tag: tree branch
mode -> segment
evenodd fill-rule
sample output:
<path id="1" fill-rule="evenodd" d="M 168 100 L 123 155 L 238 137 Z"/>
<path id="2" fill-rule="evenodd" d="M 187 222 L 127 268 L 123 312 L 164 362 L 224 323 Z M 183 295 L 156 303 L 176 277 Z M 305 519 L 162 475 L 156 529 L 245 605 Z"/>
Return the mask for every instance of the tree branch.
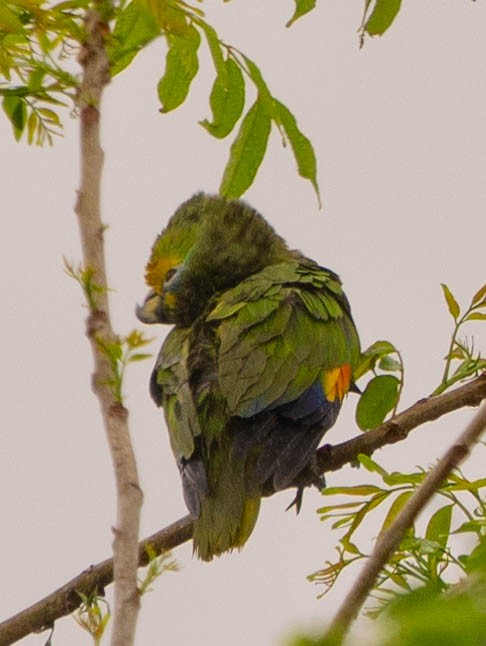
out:
<path id="1" fill-rule="evenodd" d="M 82 243 L 84 270 L 92 272 L 91 285 L 97 288 L 92 291 L 84 284 L 90 310 L 87 322 L 87 334 L 91 345 L 94 361 L 93 389 L 99 401 L 114 468 L 117 493 L 117 525 L 114 531 L 113 551 L 114 555 L 115 600 L 112 639 L 112 644 L 118 646 L 129 646 L 133 645 L 140 600 L 137 587 L 138 548 L 139 525 L 142 494 L 139 484 L 136 464 L 128 428 L 128 412 L 113 389 L 114 367 L 105 349 L 116 340 L 110 321 L 103 235 L 104 230 L 100 210 L 100 199 L 103 153 L 100 144 L 100 108 L 103 91 L 110 79 L 109 66 L 105 45 L 108 28 L 96 10 L 87 10 L 85 18 L 86 39 L 82 46 L 79 58 L 83 71 L 78 97 L 80 112 L 81 178 L 76 210 Z"/>
<path id="2" fill-rule="evenodd" d="M 486 429 L 486 403 L 480 410 L 457 440 L 447 451 L 433 470 L 429 472 L 422 484 L 409 499 L 390 527 L 379 536 L 373 551 L 335 616 L 331 625 L 324 637 L 324 642 L 332 644 L 340 644 L 354 619 L 358 614 L 369 593 L 372 589 L 379 574 L 399 545 L 408 530 L 413 524 L 419 514 L 430 500 L 453 469 L 457 468 L 470 452 L 472 448 Z"/>
<path id="3" fill-rule="evenodd" d="M 387 444 L 391 444 L 405 439 L 412 430 L 451 412 L 469 406 L 478 406 L 486 396 L 486 372 L 480 376 L 455 390 L 441 395 L 420 400 L 404 411 L 375 429 L 358 435 L 350 440 L 334 446 L 327 445 L 318 450 L 317 455 L 319 467 L 322 471 L 334 471 L 355 460 L 358 455 L 363 453 L 368 455 Z M 105 587 L 113 581 L 113 559 L 108 559 L 89 568 L 57 590 L 35 604 L 0 624 L 0 646 L 9 646 L 28 634 L 48 628 L 58 619 L 73 612 L 82 603 L 77 591 L 86 595 L 96 590 L 102 595 Z M 139 565 L 148 563 L 146 549 L 149 544 L 153 552 L 158 554 L 182 544 L 192 538 L 192 522 L 190 516 L 186 516 L 142 541 L 139 547 Z M 269 491 L 266 495 L 274 493 Z"/>

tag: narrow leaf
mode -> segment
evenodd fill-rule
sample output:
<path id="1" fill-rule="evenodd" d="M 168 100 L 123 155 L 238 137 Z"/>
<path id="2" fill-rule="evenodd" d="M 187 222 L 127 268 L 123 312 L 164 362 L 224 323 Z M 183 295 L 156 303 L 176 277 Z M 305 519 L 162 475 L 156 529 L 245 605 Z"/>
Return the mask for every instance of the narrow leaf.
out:
<path id="1" fill-rule="evenodd" d="M 383 489 L 373 485 L 358 485 L 360 486 L 338 487 L 328 487 L 322 490 L 322 495 L 334 495 L 338 494 L 351 495 L 366 496 L 380 492 L 383 492 Z"/>
<path id="2" fill-rule="evenodd" d="M 220 40 L 215 30 L 204 21 L 198 21 L 197 23 L 201 28 L 205 34 L 208 45 L 218 76 L 224 79 L 227 73 L 225 63 L 227 62 L 224 58 Z"/>
<path id="3" fill-rule="evenodd" d="M 212 122 L 205 120 L 200 123 L 209 133 L 218 138 L 224 138 L 231 132 L 242 113 L 245 99 L 245 89 L 243 76 L 240 67 L 229 57 L 224 63 L 225 77 L 218 75 L 215 80 L 210 96 L 210 104 L 213 115 Z"/>
<path id="4" fill-rule="evenodd" d="M 27 123 L 27 133 L 28 143 L 31 144 L 33 143 L 36 130 L 38 122 L 36 113 L 33 110 L 29 115 Z"/>
<path id="5" fill-rule="evenodd" d="M 455 298 L 450 290 L 446 284 L 441 284 L 446 302 L 447 302 L 448 308 L 450 313 L 456 321 L 460 313 L 460 308 Z"/>
<path id="6" fill-rule="evenodd" d="M 448 484 L 447 489 L 449 491 L 456 491 L 463 490 L 477 492 L 481 488 L 486 487 L 486 478 L 483 478 L 472 481 L 461 479 L 453 484 Z"/>
<path id="7" fill-rule="evenodd" d="M 289 21 L 286 23 L 286 27 L 289 27 L 300 18 L 315 8 L 316 4 L 316 0 L 295 0 L 295 5 L 296 5 L 294 13 Z"/>
<path id="8" fill-rule="evenodd" d="M 190 85 L 199 68 L 197 53 L 200 43 L 200 34 L 192 25 L 182 35 L 170 35 L 170 47 L 166 57 L 166 66 L 164 74 L 158 84 L 158 94 L 162 105 L 161 112 L 166 113 L 173 110 L 183 103 L 189 91 Z"/>
<path id="9" fill-rule="evenodd" d="M 401 4 L 401 0 L 376 0 L 375 5 L 370 16 L 364 26 L 364 31 L 371 36 L 380 36 L 390 27 L 399 11 Z"/>
<path id="10" fill-rule="evenodd" d="M 356 420 L 359 426 L 363 430 L 367 430 L 375 427 L 382 423 L 387 413 L 394 408 L 398 398 L 399 380 L 390 375 L 381 375 L 372 379 L 367 385 L 365 390 L 359 400 L 356 412 Z"/>
<path id="11" fill-rule="evenodd" d="M 327 518 L 331 517 L 335 517 L 339 511 L 347 509 L 353 509 L 360 506 L 363 503 L 360 501 L 356 501 L 354 502 L 342 503 L 334 505 L 330 505 L 323 507 L 317 509 L 317 513 L 321 515 L 325 515 Z"/>
<path id="12" fill-rule="evenodd" d="M 310 180 L 313 186 L 320 204 L 319 188 L 317 181 L 317 168 L 316 157 L 311 142 L 299 129 L 294 115 L 289 111 L 287 107 L 277 100 L 273 100 L 277 109 L 280 122 L 290 143 L 297 165 L 300 176 Z"/>
<path id="13" fill-rule="evenodd" d="M 466 321 L 471 320 L 486 320 L 486 313 L 477 312 L 473 312 L 467 316 L 464 320 Z"/>
<path id="14" fill-rule="evenodd" d="M 138 353 L 131 355 L 128 360 L 131 362 L 135 362 L 144 360 L 149 358 L 153 356 L 152 355 L 151 353 Z"/>
<path id="15" fill-rule="evenodd" d="M 266 148 L 271 127 L 270 116 L 261 101 L 257 99 L 245 116 L 242 122 L 238 133 L 231 147 L 229 159 L 225 168 L 220 188 L 220 193 L 227 198 L 239 198 L 252 183 L 263 158 Z"/>
<path id="16" fill-rule="evenodd" d="M 405 491 L 396 497 L 389 509 L 384 521 L 380 530 L 380 534 L 384 532 L 393 522 L 398 515 L 409 499 L 413 492 L 411 491 Z"/>
<path id="17" fill-rule="evenodd" d="M 405 484 L 412 485 L 420 484 L 424 479 L 426 474 L 422 472 L 416 473 L 406 473 L 394 472 L 385 476 L 384 479 L 385 483 L 389 486 L 394 486 L 401 485 Z"/>
<path id="18" fill-rule="evenodd" d="M 370 457 L 364 454 L 359 454 L 357 457 L 359 464 L 363 466 L 366 470 L 372 473 L 377 473 L 384 478 L 388 476 L 388 472 L 375 461 Z"/>
<path id="19" fill-rule="evenodd" d="M 258 91 L 258 99 L 265 107 L 270 116 L 278 122 L 278 114 L 276 108 L 275 102 L 268 87 L 258 66 L 249 58 L 243 55 L 243 58 L 247 66 L 249 74 Z"/>
<path id="20" fill-rule="evenodd" d="M 478 305 L 482 299 L 486 298 L 486 284 L 485 284 L 477 291 L 473 297 L 471 302 L 471 306 Z"/>

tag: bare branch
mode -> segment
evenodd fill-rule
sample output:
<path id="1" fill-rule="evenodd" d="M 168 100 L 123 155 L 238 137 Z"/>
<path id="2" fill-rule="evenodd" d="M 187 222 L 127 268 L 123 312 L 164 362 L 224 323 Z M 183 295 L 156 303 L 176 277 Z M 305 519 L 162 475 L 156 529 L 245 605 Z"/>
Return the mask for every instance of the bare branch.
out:
<path id="1" fill-rule="evenodd" d="M 333 644 L 340 644 L 354 619 L 358 614 L 365 600 L 372 589 L 379 574 L 399 545 L 409 527 L 411 527 L 417 517 L 436 492 L 447 477 L 467 456 L 486 428 L 486 403 L 480 410 L 457 440 L 447 451 L 433 470 L 431 470 L 421 485 L 413 494 L 390 527 L 378 537 L 374 550 L 341 606 L 324 638 Z"/>
<path id="2" fill-rule="evenodd" d="M 142 493 L 139 485 L 136 464 L 128 430 L 128 412 L 117 398 L 113 390 L 113 367 L 107 354 L 103 349 L 116 340 L 109 319 L 108 291 L 104 254 L 103 227 L 100 211 L 100 194 L 103 159 L 103 153 L 100 146 L 100 106 L 104 88 L 110 79 L 109 66 L 105 45 L 108 28 L 95 10 L 88 10 L 85 18 L 86 40 L 80 52 L 79 61 L 83 69 L 82 81 L 79 89 L 78 102 L 80 110 L 81 180 L 76 210 L 82 243 L 84 267 L 93 272 L 93 283 L 97 287 L 89 300 L 90 312 L 87 322 L 87 334 L 91 343 L 95 367 L 93 378 L 93 389 L 99 400 L 115 472 L 117 492 L 117 525 L 114 531 L 114 562 L 115 602 L 112 637 L 112 644 L 119 646 L 129 646 L 133 644 L 140 601 L 137 585 L 138 546 L 140 511 L 142 503 Z"/>
<path id="3" fill-rule="evenodd" d="M 404 440 L 410 431 L 451 412 L 469 406 L 478 406 L 486 396 L 486 373 L 451 392 L 421 400 L 409 408 L 375 429 L 359 435 L 348 441 L 334 446 L 324 446 L 316 454 L 321 472 L 337 470 L 347 463 L 354 461 L 358 455 L 363 453 L 369 455 L 382 446 Z M 105 587 L 113 581 L 113 559 L 108 559 L 89 568 L 57 590 L 35 604 L 0 624 L 0 646 L 9 646 L 28 634 L 48 628 L 58 619 L 73 612 L 82 603 L 77 591 L 87 594 L 96 589 L 101 595 Z M 190 516 L 185 516 L 171 525 L 150 536 L 140 543 L 139 550 L 140 566 L 148 562 L 146 549 L 149 544 L 153 552 L 157 554 L 187 542 L 192 536 L 192 522 Z M 273 491 L 265 494 L 272 495 Z"/>
<path id="4" fill-rule="evenodd" d="M 58 589 L 30 607 L 18 613 L 0 625 L 0 646 L 9 646 L 27 635 L 51 628 L 57 619 L 70 614 L 82 604 L 80 593 L 87 596 L 94 591 L 103 596 L 105 588 L 113 582 L 113 559 L 109 558 L 89 567 Z M 188 515 L 147 538 L 140 543 L 138 554 L 140 566 L 146 565 L 149 560 L 147 549 L 150 545 L 152 552 L 159 554 L 184 543 L 192 538 L 192 521 Z"/>

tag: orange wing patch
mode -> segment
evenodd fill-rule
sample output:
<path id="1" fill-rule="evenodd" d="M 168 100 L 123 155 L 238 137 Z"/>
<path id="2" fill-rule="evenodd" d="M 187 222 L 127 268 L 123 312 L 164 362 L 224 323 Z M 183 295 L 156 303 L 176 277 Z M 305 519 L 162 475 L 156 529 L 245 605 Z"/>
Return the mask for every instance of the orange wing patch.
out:
<path id="1" fill-rule="evenodd" d="M 349 390 L 351 382 L 352 372 L 350 364 L 345 364 L 330 371 L 326 371 L 322 374 L 321 381 L 326 398 L 330 401 L 335 401 L 336 397 L 341 402 Z"/>

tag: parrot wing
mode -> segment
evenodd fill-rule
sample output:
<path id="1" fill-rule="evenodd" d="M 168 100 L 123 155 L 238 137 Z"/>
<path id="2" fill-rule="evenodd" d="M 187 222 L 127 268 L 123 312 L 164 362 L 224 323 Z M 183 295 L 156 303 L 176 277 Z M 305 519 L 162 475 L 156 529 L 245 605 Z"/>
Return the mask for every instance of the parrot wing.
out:
<path id="1" fill-rule="evenodd" d="M 271 266 L 255 274 L 221 296 L 218 303 L 207 317 L 207 321 L 217 322 L 220 342 L 218 364 L 219 387 L 231 415 L 247 418 L 297 400 L 318 380 L 322 381 L 329 400 L 335 391 L 341 398 L 350 385 L 351 369 L 359 354 L 359 339 L 339 279 L 334 273 L 311 262 L 300 263 L 296 261 Z M 337 392 L 339 375 L 336 370 L 348 365 L 348 383 L 342 385 L 344 392 Z"/>

